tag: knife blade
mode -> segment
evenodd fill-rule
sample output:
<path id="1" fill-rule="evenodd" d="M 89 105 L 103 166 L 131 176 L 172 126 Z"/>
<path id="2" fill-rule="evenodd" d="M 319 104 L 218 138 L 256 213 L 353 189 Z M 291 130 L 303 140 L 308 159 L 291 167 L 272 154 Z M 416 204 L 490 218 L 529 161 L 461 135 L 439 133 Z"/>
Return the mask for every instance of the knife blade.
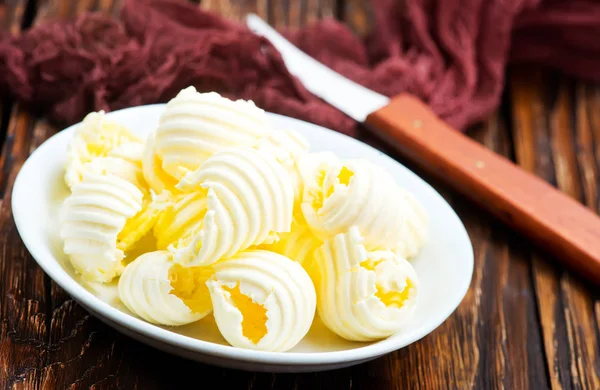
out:
<path id="1" fill-rule="evenodd" d="M 246 19 L 247 25 L 253 32 L 266 38 L 273 44 L 282 55 L 285 64 L 289 71 L 300 80 L 307 89 L 358 122 L 364 122 L 369 114 L 389 104 L 389 98 L 364 87 L 350 80 L 317 61 L 294 46 L 259 17 L 251 13 Z"/>
<path id="2" fill-rule="evenodd" d="M 450 126 L 438 117 L 419 99 L 408 94 L 401 94 L 390 99 L 366 88 L 342 76 L 301 51 L 283 37 L 256 15 L 249 15 L 246 20 L 248 27 L 255 33 L 268 39 L 280 53 L 289 71 L 302 82 L 308 90 L 357 121 L 363 123 L 377 136 L 387 142 L 422 168 L 443 181 L 508 224 L 529 237 L 552 255 L 588 280 L 600 285 L 600 218 L 589 209 L 534 175 L 523 170 L 509 160 L 493 152 Z"/>

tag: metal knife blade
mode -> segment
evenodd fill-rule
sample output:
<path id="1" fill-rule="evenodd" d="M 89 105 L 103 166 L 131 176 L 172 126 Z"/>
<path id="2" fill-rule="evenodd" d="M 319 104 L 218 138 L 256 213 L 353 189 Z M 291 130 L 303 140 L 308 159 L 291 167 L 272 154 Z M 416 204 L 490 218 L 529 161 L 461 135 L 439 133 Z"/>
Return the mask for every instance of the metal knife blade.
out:
<path id="1" fill-rule="evenodd" d="M 348 79 L 309 56 L 294 46 L 259 17 L 254 14 L 249 14 L 246 19 L 247 25 L 253 32 L 266 38 L 275 46 L 282 56 L 286 66 L 290 72 L 299 79 L 308 90 L 357 121 L 364 122 L 369 114 L 389 104 L 389 98 L 364 87 Z"/>

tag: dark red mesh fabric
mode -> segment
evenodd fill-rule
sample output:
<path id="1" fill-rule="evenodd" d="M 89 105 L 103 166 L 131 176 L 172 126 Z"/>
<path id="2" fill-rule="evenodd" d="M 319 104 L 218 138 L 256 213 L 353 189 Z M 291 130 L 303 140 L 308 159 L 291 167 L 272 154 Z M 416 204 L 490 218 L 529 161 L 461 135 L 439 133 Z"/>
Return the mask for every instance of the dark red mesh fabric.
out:
<path id="1" fill-rule="evenodd" d="M 97 14 L 85 14 L 70 22 L 42 24 L 18 36 L 0 38 L 0 87 L 26 103 L 36 105 L 61 124 L 77 122 L 89 111 L 102 109 L 108 111 L 135 105 L 165 102 L 186 86 L 193 85 L 200 91 L 217 91 L 230 98 L 251 99 L 266 110 L 302 119 L 350 134 L 355 130 L 353 121 L 308 92 L 286 69 L 278 53 L 267 41 L 254 35 L 245 27 L 181 1 L 167 0 L 126 0 L 119 21 Z M 415 94 L 429 104 L 442 118 L 461 129 L 485 117 L 498 103 L 503 85 L 504 70 L 508 62 L 534 62 L 544 64 L 584 78 L 600 81 L 600 1 L 586 0 L 373 0 L 375 27 L 371 35 L 361 41 L 344 25 L 330 19 L 286 35 L 299 47 L 342 74 L 374 90 L 390 96 L 405 91 Z"/>

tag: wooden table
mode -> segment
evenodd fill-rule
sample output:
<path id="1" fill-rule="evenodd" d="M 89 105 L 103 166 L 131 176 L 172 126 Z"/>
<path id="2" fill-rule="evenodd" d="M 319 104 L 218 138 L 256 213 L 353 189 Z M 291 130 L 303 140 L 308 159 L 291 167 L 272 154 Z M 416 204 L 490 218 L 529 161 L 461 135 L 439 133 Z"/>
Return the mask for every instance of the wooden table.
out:
<path id="1" fill-rule="evenodd" d="M 125 337 L 91 317 L 43 273 L 28 253 L 18 235 L 10 212 L 10 197 L 15 176 L 32 150 L 58 130 L 11 99 L 0 96 L 0 229 L 0 388 L 173 388 L 194 382 L 200 388 L 215 379 L 222 389 L 252 388 L 371 389 L 467 389 L 471 388 L 542 389 L 600 389 L 600 292 L 557 266 L 550 256 L 533 247 L 529 242 L 426 175 L 416 171 L 438 189 L 455 208 L 467 228 L 475 249 L 475 272 L 469 292 L 456 312 L 437 330 L 419 342 L 370 363 L 331 372 L 296 375 L 257 374 L 216 368 L 187 361 L 161 352 Z M 598 212 L 600 205 L 600 86 L 573 80 L 547 70 L 520 68 L 510 70 L 502 107 L 486 123 L 471 130 L 471 136 L 492 149 L 512 159 L 526 169 L 534 172 Z M 346 20 L 359 34 L 369 29 L 370 11 L 365 0 L 205 0 L 202 6 L 236 19 L 254 11 L 276 26 L 298 26 L 319 18 L 333 16 Z M 120 1 L 7 0 L 0 3 L 0 29 L 17 33 L 35 24 L 50 20 L 68 18 L 92 8 L 117 14 Z M 410 167 L 409 163 L 379 144 L 382 149 Z"/>

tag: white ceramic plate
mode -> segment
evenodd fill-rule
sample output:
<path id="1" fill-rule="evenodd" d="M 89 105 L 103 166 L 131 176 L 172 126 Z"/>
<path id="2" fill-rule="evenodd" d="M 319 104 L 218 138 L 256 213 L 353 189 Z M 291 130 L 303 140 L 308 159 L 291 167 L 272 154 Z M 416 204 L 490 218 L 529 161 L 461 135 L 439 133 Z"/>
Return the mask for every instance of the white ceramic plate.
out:
<path id="1" fill-rule="evenodd" d="M 12 199 L 12 209 L 17 228 L 27 248 L 37 262 L 50 277 L 93 315 L 118 330 L 142 342 L 177 355 L 207 363 L 228 367 L 259 371 L 288 372 L 320 371 L 353 365 L 370 360 L 413 343 L 434 330 L 454 311 L 464 296 L 470 283 L 473 267 L 473 253 L 470 241 L 463 225 L 452 209 L 434 189 L 402 165 L 375 149 L 347 136 L 312 124 L 273 114 L 269 114 L 276 127 L 297 130 L 309 140 L 312 151 L 330 150 L 343 157 L 358 157 L 365 158 L 384 167 L 401 185 L 418 197 L 430 214 L 430 239 L 413 263 L 420 280 L 420 301 L 415 315 L 400 332 L 385 340 L 373 343 L 361 343 L 345 341 L 327 330 L 317 318 L 308 335 L 291 351 L 281 353 L 246 350 L 229 346 L 219 333 L 211 315 L 195 324 L 173 328 L 152 325 L 134 316 L 118 301 L 114 284 L 109 286 L 93 285 L 82 286 L 62 251 L 62 245 L 58 236 L 57 221 L 58 208 L 69 192 L 63 181 L 63 174 L 67 145 L 73 134 L 73 126 L 53 136 L 39 147 L 24 164 L 15 182 Z M 150 105 L 122 110 L 107 114 L 113 119 L 125 124 L 142 137 L 155 127 L 165 105 Z"/>

